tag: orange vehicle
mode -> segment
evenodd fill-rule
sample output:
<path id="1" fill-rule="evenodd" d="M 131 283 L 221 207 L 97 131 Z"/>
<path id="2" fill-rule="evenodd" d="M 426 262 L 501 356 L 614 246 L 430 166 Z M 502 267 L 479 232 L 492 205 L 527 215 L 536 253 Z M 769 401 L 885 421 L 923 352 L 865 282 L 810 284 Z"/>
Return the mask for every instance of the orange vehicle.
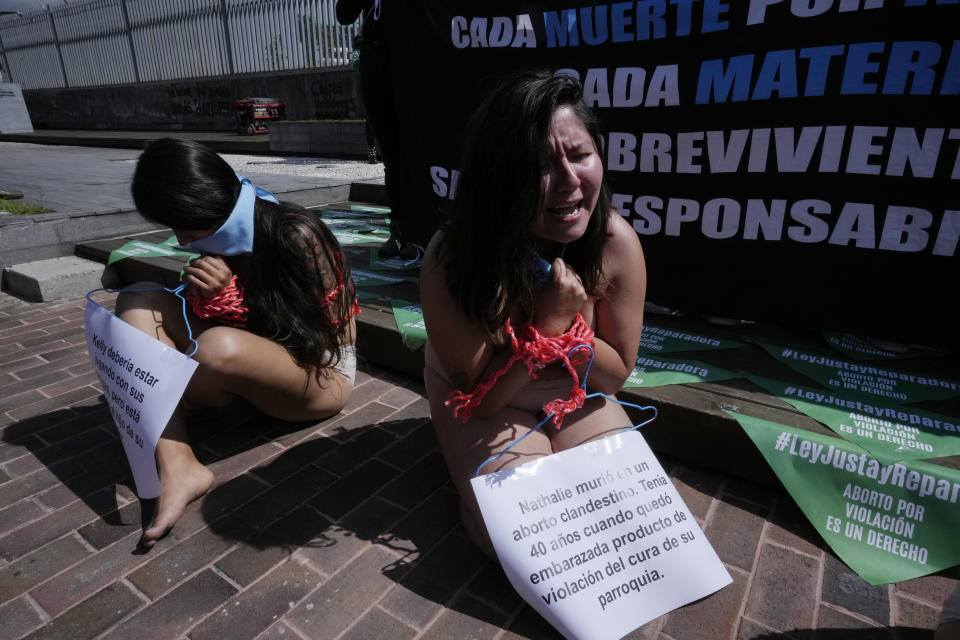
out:
<path id="1" fill-rule="evenodd" d="M 239 135 L 252 135 L 268 132 L 268 121 L 285 119 L 285 108 L 283 102 L 277 98 L 263 97 L 246 97 L 234 100 L 234 125 Z"/>

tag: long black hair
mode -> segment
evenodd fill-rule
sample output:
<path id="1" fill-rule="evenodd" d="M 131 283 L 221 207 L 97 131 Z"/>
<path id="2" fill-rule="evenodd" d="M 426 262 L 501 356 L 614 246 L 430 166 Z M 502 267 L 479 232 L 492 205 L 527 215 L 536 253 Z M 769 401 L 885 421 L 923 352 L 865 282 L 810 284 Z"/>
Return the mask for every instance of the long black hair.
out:
<path id="1" fill-rule="evenodd" d="M 319 376 L 320 370 L 336 364 L 341 356 L 339 347 L 349 328 L 348 318 L 354 301 L 349 269 L 337 240 L 318 215 L 290 202 L 274 203 L 257 198 L 254 209 L 254 248 L 249 279 L 244 284 L 244 304 L 248 309 L 247 330 L 283 345 L 301 366 Z M 191 141 L 164 138 L 149 144 L 138 161 L 131 188 L 136 207 L 148 219 L 177 229 L 190 230 L 216 230 L 228 218 L 239 196 L 240 183 L 232 168 L 216 153 L 204 145 Z M 339 284 L 343 285 L 331 301 L 324 296 Z"/>
<path id="2" fill-rule="evenodd" d="M 603 162 L 603 130 L 599 119 L 582 101 L 582 87 L 575 78 L 543 71 L 525 71 L 509 77 L 482 102 L 468 124 L 451 219 L 447 225 L 440 253 L 450 293 L 460 308 L 492 336 L 500 336 L 507 319 L 516 312 L 522 321 L 531 322 L 536 284 L 523 256 L 533 241 L 528 230 L 540 206 L 541 177 L 547 170 L 546 137 L 554 113 L 564 105 L 573 109 L 591 137 Z M 584 235 L 567 246 L 563 259 L 577 271 L 589 295 L 602 295 L 606 285 L 602 270 L 602 255 L 611 207 L 609 193 L 604 181 Z"/>

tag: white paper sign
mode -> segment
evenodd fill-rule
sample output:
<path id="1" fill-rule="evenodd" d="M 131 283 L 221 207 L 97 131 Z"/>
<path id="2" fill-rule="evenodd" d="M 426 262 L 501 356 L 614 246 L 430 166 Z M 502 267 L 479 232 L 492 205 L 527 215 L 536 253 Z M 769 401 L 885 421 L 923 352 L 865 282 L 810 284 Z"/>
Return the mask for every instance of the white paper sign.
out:
<path id="1" fill-rule="evenodd" d="M 124 322 L 96 303 L 88 301 L 85 311 L 85 323 L 88 352 L 94 370 L 100 379 L 106 399 L 125 450 L 135 481 L 138 495 L 142 498 L 154 498 L 163 493 L 155 462 L 156 445 L 197 366 L 197 362 Z"/>
<path id="2" fill-rule="evenodd" d="M 569 640 L 613 640 L 678 607 L 708 595 L 733 581 L 639 431 L 627 431 L 503 471 L 474 478 L 472 482 L 490 537 L 507 576 L 520 595 Z"/>

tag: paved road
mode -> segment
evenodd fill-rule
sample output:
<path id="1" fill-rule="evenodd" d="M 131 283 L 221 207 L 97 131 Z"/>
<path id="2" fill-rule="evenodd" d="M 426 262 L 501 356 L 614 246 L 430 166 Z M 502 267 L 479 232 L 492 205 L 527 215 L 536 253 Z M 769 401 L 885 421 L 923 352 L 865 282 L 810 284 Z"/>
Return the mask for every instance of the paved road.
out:
<path id="1" fill-rule="evenodd" d="M 134 208 L 129 191 L 129 185 L 139 150 L 70 146 L 54 146 L 26 143 L 0 142 L 0 187 L 14 188 L 24 192 L 24 200 L 62 212 L 108 211 Z M 383 180 L 383 164 L 372 165 L 361 161 L 326 158 L 223 154 L 232 166 L 264 188 L 280 193 L 363 180 Z"/>
<path id="2" fill-rule="evenodd" d="M 86 211 L 126 209 L 133 208 L 129 185 L 137 152 L 130 150 L 96 149 L 63 146 L 51 147 L 41 145 L 0 142 L 0 184 L 23 191 L 25 201 L 59 211 Z"/>

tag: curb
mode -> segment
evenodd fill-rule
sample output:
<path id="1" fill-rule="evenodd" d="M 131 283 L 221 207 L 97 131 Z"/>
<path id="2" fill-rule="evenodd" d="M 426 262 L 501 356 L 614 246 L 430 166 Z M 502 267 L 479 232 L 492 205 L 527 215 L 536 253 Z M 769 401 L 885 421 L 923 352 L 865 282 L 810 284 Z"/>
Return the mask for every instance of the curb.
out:
<path id="1" fill-rule="evenodd" d="M 138 135 L 139 132 L 131 132 L 130 136 L 103 135 L 99 136 L 48 134 L 43 134 L 42 130 L 31 133 L 15 134 L 0 134 L 0 142 L 10 142 L 66 146 L 99 147 L 134 149 L 143 149 L 147 143 L 162 137 L 187 138 L 203 144 L 220 153 L 278 154 L 270 148 L 270 142 L 267 136 L 249 138 L 237 136 L 237 140 L 225 140 L 209 136 L 210 134 L 221 135 L 228 132 L 190 131 L 172 131 L 152 132 L 156 135 Z"/>

